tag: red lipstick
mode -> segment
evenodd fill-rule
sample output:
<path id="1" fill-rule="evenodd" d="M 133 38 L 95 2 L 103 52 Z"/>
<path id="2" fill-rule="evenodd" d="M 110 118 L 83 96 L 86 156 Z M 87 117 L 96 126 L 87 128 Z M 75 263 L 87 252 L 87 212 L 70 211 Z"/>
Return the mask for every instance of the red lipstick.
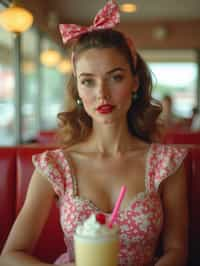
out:
<path id="1" fill-rule="evenodd" d="M 97 108 L 97 111 L 102 114 L 106 114 L 111 113 L 114 108 L 114 106 L 109 104 L 105 104 L 100 106 Z"/>

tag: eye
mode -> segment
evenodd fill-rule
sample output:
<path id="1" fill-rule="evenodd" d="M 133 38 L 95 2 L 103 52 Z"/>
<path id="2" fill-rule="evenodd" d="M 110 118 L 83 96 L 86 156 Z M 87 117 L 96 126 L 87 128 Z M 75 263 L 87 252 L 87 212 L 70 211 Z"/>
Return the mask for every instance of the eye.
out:
<path id="1" fill-rule="evenodd" d="M 81 84 L 87 87 L 93 87 L 95 85 L 95 81 L 92 79 L 87 79 L 89 78 L 81 80 Z"/>
<path id="2" fill-rule="evenodd" d="M 112 76 L 112 80 L 118 82 L 122 81 L 124 77 L 123 76 L 122 74 L 116 74 Z"/>

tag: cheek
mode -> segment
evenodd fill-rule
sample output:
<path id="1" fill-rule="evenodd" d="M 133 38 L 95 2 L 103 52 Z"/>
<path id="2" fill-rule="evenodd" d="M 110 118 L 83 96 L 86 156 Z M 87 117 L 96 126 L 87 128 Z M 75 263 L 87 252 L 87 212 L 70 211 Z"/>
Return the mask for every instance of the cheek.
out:
<path id="1" fill-rule="evenodd" d="M 130 90 L 126 89 L 128 90 L 124 89 L 126 90 L 120 90 L 114 93 L 113 97 L 114 101 L 120 103 L 124 103 L 130 100 L 131 98 L 131 94 Z"/>
<path id="2" fill-rule="evenodd" d="M 79 95 L 82 100 L 83 104 L 86 106 L 90 105 L 94 102 L 95 98 L 93 94 L 86 91 L 79 91 Z"/>
<path id="3" fill-rule="evenodd" d="M 93 102 L 93 98 L 90 96 L 91 97 L 84 96 L 83 98 L 82 96 L 82 100 L 84 104 L 84 105 L 88 106 L 89 105 Z"/>

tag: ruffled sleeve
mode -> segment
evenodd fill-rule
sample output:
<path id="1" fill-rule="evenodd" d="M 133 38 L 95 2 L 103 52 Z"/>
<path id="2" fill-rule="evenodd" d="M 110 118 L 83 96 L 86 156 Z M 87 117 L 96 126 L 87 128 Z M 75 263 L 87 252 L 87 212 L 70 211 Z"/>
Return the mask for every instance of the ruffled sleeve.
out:
<path id="1" fill-rule="evenodd" d="M 167 145 L 155 144 L 152 150 L 151 156 L 149 160 L 149 169 L 150 187 L 151 191 L 152 189 L 158 191 L 159 186 L 161 183 L 163 181 L 168 177 L 176 173 L 176 172 L 180 167 L 184 160 L 187 154 L 188 150 L 185 148 L 179 147 L 172 145 Z"/>
<path id="2" fill-rule="evenodd" d="M 48 179 L 52 186 L 55 192 L 58 196 L 59 198 L 62 197 L 65 193 L 66 187 L 65 172 L 66 170 L 60 156 L 59 155 L 58 150 L 53 150 L 51 151 L 46 151 L 42 153 L 38 154 L 32 156 L 32 161 L 37 171 L 38 171 Z"/>

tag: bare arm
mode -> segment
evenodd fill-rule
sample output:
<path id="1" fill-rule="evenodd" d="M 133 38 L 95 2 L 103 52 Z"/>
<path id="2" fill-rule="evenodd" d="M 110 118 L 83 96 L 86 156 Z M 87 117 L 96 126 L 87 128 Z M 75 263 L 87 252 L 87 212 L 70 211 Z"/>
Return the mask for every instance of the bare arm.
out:
<path id="1" fill-rule="evenodd" d="M 51 264 L 42 263 L 37 259 L 30 256 L 39 237 L 43 227 L 47 219 L 52 203 L 55 193 L 52 187 L 47 178 L 35 171 L 31 179 L 26 198 L 24 205 L 19 214 L 13 226 L 5 245 L 0 258 L 0 265 L 7 266 L 46 266 Z"/>
<path id="2" fill-rule="evenodd" d="M 188 214 L 187 191 L 187 186 L 185 173 L 183 165 L 177 172 L 176 174 L 170 177 L 164 182 L 163 187 L 163 194 L 164 216 L 165 214 L 164 223 L 163 242 L 164 250 L 164 254 L 154 266 L 185 266 L 187 262 L 188 244 Z"/>

